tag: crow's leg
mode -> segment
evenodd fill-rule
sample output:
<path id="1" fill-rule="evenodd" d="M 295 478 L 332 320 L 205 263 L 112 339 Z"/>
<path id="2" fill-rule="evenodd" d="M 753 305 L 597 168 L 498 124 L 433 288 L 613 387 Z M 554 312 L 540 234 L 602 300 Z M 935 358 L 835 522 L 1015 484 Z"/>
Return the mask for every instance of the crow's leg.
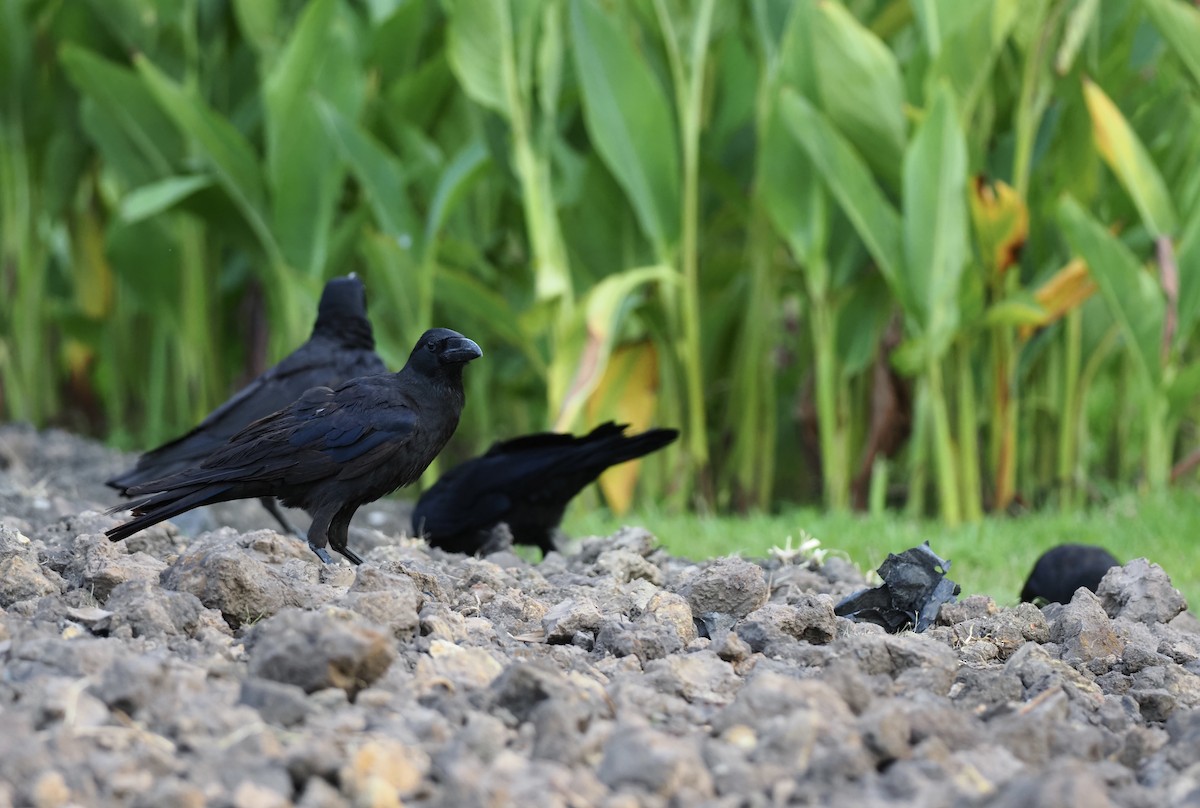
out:
<path id="1" fill-rule="evenodd" d="M 273 516 L 283 529 L 285 533 L 290 534 L 298 538 L 302 538 L 305 536 L 295 528 L 286 517 L 283 512 L 277 501 L 274 497 L 261 497 L 260 501 L 264 508 Z"/>
<path id="2" fill-rule="evenodd" d="M 346 507 L 339 511 L 330 524 L 328 534 L 330 547 L 341 554 L 355 565 L 360 565 L 363 561 L 357 554 L 348 548 L 348 530 L 349 524 L 357 508 L 357 504 Z"/>
<path id="3" fill-rule="evenodd" d="M 321 507 L 313 515 L 313 520 L 308 532 L 308 545 L 319 558 L 326 564 L 333 564 L 333 559 L 325 548 L 328 544 L 332 521 L 338 513 L 338 509 L 336 505 Z"/>

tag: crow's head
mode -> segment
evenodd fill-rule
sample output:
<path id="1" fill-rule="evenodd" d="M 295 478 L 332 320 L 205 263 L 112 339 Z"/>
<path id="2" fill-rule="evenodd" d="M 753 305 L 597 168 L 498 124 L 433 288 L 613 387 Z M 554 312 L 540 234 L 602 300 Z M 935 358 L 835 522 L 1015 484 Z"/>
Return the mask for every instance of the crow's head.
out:
<path id="1" fill-rule="evenodd" d="M 428 375 L 454 370 L 461 371 L 461 367 L 471 361 L 482 356 L 482 351 L 474 341 L 452 330 L 443 328 L 435 328 L 425 332 L 418 341 L 409 358 L 407 366 Z"/>

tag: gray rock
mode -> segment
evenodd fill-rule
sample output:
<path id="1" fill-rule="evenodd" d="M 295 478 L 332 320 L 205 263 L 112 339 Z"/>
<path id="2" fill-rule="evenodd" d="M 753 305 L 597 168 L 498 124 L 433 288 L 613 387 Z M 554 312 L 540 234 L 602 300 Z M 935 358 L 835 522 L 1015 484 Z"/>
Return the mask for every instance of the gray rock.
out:
<path id="1" fill-rule="evenodd" d="M 603 693 L 598 686 L 587 686 L 583 680 L 569 678 L 555 670 L 527 663 L 517 663 L 510 666 L 491 684 L 486 702 L 489 710 L 505 719 L 514 728 L 523 723 L 532 724 L 535 735 L 531 753 L 534 758 L 570 763 L 583 762 L 586 751 L 586 733 L 596 716 L 603 711 Z"/>
<path id="2" fill-rule="evenodd" d="M 411 577 L 391 574 L 369 565 L 362 565 L 354 569 L 354 579 L 347 593 L 340 599 L 340 605 L 360 614 L 372 622 L 390 629 L 395 637 L 403 639 L 413 636 L 419 625 L 418 613 L 421 603 L 421 598 Z"/>
<path id="3" fill-rule="evenodd" d="M 761 567 L 738 558 L 723 558 L 714 562 L 695 575 L 677 591 L 687 599 L 693 613 L 697 616 L 716 613 L 729 615 L 741 619 L 767 602 L 768 589 L 764 573 Z"/>
<path id="4" fill-rule="evenodd" d="M 210 534 L 212 541 L 195 543 L 162 572 L 159 580 L 164 588 L 191 593 L 207 607 L 219 610 L 231 627 L 251 624 L 291 606 L 316 605 L 333 597 L 333 592 L 321 594 L 314 584 L 315 580 L 305 581 L 284 575 L 280 566 L 263 562 L 253 553 L 229 541 L 221 541 L 219 534 Z M 317 572 L 314 566 L 311 575 L 316 578 Z"/>
<path id="5" fill-rule="evenodd" d="M 261 678 L 251 677 L 242 681 L 239 698 L 239 703 L 256 710 L 265 722 L 283 727 L 293 726 L 303 721 L 310 711 L 310 705 L 304 690 L 299 686 Z"/>
<path id="6" fill-rule="evenodd" d="M 580 632 L 595 632 L 604 619 L 594 602 L 585 598 L 568 598 L 552 606 L 541 619 L 546 641 L 550 643 L 568 643 Z"/>
<path id="7" fill-rule="evenodd" d="M 694 804 L 695 800 L 711 798 L 714 793 L 712 780 L 695 739 L 674 737 L 647 727 L 618 724 L 604 748 L 604 753 L 597 773 L 601 782 L 616 791 L 672 798 L 682 804 Z"/>
<path id="8" fill-rule="evenodd" d="M 22 555 L 13 554 L 0 559 L 0 608 L 6 608 L 18 602 L 59 593 L 63 588 L 63 583 L 55 572 L 41 569 L 36 561 Z"/>
<path id="9" fill-rule="evenodd" d="M 770 603 L 752 612 L 736 625 L 736 633 L 756 652 L 770 653 L 771 646 L 798 641 L 815 644 L 824 644 L 832 641 L 836 635 L 837 619 L 834 614 L 832 600 L 826 595 L 810 595 L 794 605 Z"/>
<path id="10" fill-rule="evenodd" d="M 1181 593 L 1171 585 L 1169 577 L 1161 567 L 1141 557 L 1131 561 L 1122 567 L 1110 569 L 1101 582 L 1096 593 L 1109 617 L 1123 617 L 1131 620 L 1148 623 L 1167 623 L 1188 607 Z"/>
<path id="11" fill-rule="evenodd" d="M 1123 652 L 1125 644 L 1115 631 L 1098 598 L 1088 590 L 1081 588 L 1062 609 L 1050 627 L 1050 640 L 1061 647 L 1061 656 L 1064 661 L 1076 666 L 1097 663 L 1107 669 Z"/>
<path id="12" fill-rule="evenodd" d="M 318 612 L 307 612 L 289 608 L 254 626 L 249 639 L 249 672 L 262 678 L 295 685 L 310 693 L 325 688 L 341 688 L 351 698 L 378 679 L 389 667 L 396 653 L 388 634 L 349 611 L 328 607 Z"/>
<path id="13" fill-rule="evenodd" d="M 111 631 L 127 625 L 133 637 L 194 636 L 202 627 L 228 634 L 229 630 L 218 611 L 207 609 L 193 594 L 163 589 L 150 581 L 138 579 L 119 584 L 110 593 L 105 603 L 106 611 L 111 614 L 104 627 Z"/>

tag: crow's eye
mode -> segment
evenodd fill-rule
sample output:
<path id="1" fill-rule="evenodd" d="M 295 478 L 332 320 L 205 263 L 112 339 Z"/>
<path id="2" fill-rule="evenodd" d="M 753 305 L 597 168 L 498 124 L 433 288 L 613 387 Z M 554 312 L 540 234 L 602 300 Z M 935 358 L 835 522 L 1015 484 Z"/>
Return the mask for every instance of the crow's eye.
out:
<path id="1" fill-rule="evenodd" d="M 429 352 L 436 352 L 437 348 L 436 344 L 432 342 L 426 344 L 426 347 Z"/>

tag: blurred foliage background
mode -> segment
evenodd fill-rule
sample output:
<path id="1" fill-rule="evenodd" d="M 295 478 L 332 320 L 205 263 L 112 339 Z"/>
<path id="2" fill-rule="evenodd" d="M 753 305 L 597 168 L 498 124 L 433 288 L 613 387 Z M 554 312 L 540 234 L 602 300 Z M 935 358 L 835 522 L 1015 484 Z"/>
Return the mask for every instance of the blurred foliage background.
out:
<path id="1" fill-rule="evenodd" d="M 65 426 L 144 449 L 189 427 L 234 389 L 306 338 L 324 279 L 356 270 L 365 280 L 382 356 L 398 369 L 416 336 L 430 324 L 454 327 L 482 343 L 486 358 L 470 367 L 465 420 L 447 453 L 464 457 L 503 437 L 550 427 L 578 431 L 607 417 L 681 427 L 683 439 L 642 468 L 641 490 L 669 507 L 745 510 L 792 502 L 938 513 L 948 524 L 1026 506 L 1076 506 L 1121 487 L 1163 488 L 1196 467 L 1197 320 L 1200 316 L 1200 8 L 1183 0 L 44 0 L 2 0 L 0 21 L 0 417 Z M 608 494 L 624 506 L 629 487 Z"/>

